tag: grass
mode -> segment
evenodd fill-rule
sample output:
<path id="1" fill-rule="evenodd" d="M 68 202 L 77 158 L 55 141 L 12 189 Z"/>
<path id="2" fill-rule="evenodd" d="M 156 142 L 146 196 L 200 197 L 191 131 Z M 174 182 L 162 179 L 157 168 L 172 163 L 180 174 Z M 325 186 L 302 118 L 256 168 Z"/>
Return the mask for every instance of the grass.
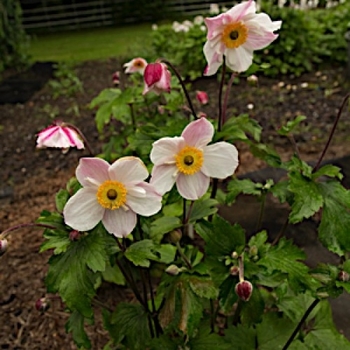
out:
<path id="1" fill-rule="evenodd" d="M 62 61 L 75 63 L 89 60 L 104 59 L 111 57 L 119 56 L 127 54 L 133 44 L 143 42 L 148 37 L 151 32 L 151 24 L 142 24 L 129 26 L 87 29 L 76 31 L 62 32 L 33 36 L 31 41 L 30 52 L 33 61 L 54 61 L 58 62 Z"/>

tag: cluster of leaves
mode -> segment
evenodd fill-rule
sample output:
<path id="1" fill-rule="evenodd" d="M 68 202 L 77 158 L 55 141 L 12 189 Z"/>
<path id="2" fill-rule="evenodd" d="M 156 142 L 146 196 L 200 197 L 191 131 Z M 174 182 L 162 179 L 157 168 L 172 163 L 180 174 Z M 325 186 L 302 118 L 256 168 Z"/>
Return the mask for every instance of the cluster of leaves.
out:
<path id="1" fill-rule="evenodd" d="M 19 0 L 3 0 L 0 5 L 0 73 L 5 69 L 10 67 L 15 68 L 26 66 L 29 62 L 28 48 L 29 40 L 22 26 L 21 17 L 22 12 Z"/>

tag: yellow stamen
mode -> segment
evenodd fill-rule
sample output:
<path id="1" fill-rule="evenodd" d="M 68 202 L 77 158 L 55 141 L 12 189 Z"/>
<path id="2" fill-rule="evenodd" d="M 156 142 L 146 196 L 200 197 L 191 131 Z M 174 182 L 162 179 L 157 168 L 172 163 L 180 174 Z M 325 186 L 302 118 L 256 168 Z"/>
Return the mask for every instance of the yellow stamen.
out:
<path id="1" fill-rule="evenodd" d="M 117 209 L 122 206 L 126 203 L 126 197 L 127 191 L 124 185 L 117 181 L 111 181 L 109 180 L 102 183 L 99 187 L 96 195 L 99 203 L 104 208 L 112 210 Z"/>
<path id="2" fill-rule="evenodd" d="M 241 22 L 238 22 L 234 23 L 230 23 L 226 25 L 222 33 L 221 40 L 227 48 L 237 48 L 246 42 L 248 35 L 248 29 L 245 24 Z"/>
<path id="3" fill-rule="evenodd" d="M 204 159 L 202 150 L 189 146 L 185 146 L 175 157 L 176 166 L 180 172 L 186 175 L 192 175 L 199 171 L 202 166 Z"/>

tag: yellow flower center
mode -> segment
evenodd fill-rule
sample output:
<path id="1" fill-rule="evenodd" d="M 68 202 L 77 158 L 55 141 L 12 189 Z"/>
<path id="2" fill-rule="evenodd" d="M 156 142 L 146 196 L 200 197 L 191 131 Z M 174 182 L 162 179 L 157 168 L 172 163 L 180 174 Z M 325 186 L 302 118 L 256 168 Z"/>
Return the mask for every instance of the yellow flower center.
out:
<path id="1" fill-rule="evenodd" d="M 105 208 L 112 210 L 117 209 L 121 206 L 125 204 L 127 191 L 124 185 L 117 181 L 111 181 L 109 180 L 102 183 L 99 187 L 97 193 L 97 199 L 100 205 Z"/>
<path id="2" fill-rule="evenodd" d="M 228 49 L 237 48 L 246 42 L 248 35 L 248 29 L 245 24 L 241 22 L 238 22 L 234 23 L 230 23 L 226 25 L 222 33 L 221 40 Z"/>
<path id="3" fill-rule="evenodd" d="M 185 174 L 186 175 L 192 175 L 199 171 L 202 166 L 204 158 L 203 157 L 203 153 L 201 150 L 194 147 L 189 146 L 185 146 L 175 157 L 176 166 L 180 172 Z"/>

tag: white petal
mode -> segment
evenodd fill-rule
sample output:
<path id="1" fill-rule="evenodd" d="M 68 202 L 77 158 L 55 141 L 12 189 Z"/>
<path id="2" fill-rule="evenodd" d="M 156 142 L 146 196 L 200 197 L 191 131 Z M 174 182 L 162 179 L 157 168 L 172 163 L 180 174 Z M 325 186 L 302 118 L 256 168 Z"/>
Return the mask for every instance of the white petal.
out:
<path id="1" fill-rule="evenodd" d="M 174 184 L 177 176 L 178 171 L 176 165 L 156 165 L 155 167 L 154 165 L 152 172 L 152 176 L 150 182 L 155 188 L 157 192 L 161 195 L 162 195 L 167 192 L 170 191 Z"/>
<path id="2" fill-rule="evenodd" d="M 204 161 L 201 170 L 204 174 L 210 177 L 214 178 L 223 179 L 233 174 L 236 169 L 238 165 L 238 152 L 235 146 L 229 143 L 225 142 L 219 142 L 208 146 L 203 149 L 204 157 Z"/>
<path id="3" fill-rule="evenodd" d="M 257 12 L 256 11 L 256 5 L 254 1 L 249 0 L 236 5 L 226 12 L 231 18 L 232 22 L 236 22 L 240 21 L 243 17 L 249 14 Z"/>
<path id="4" fill-rule="evenodd" d="M 185 175 L 180 173 L 176 181 L 178 191 L 183 198 L 190 200 L 196 200 L 203 196 L 207 191 L 209 187 L 210 182 L 210 178 L 204 174 L 200 171 L 192 175 Z"/>
<path id="5" fill-rule="evenodd" d="M 102 218 L 105 210 L 102 206 L 98 203 L 96 195 L 96 190 L 92 188 L 82 188 L 73 196 L 69 199 L 64 208 L 63 212 L 65 223 L 69 226 L 76 230 L 81 231 L 86 231 L 91 229 L 95 227 Z"/>
<path id="6" fill-rule="evenodd" d="M 226 63 L 229 68 L 235 72 L 243 72 L 247 70 L 250 66 L 252 64 L 253 58 L 253 52 L 245 47 L 244 44 L 243 45 L 235 49 L 226 49 L 225 51 L 225 55 L 227 59 Z"/>
<path id="7" fill-rule="evenodd" d="M 107 231 L 115 236 L 120 238 L 125 237 L 130 233 L 131 233 L 135 226 L 136 226 L 137 218 L 136 214 L 131 210 L 125 210 L 122 208 L 112 210 L 106 210 L 103 217 L 102 222 Z"/>
<path id="8" fill-rule="evenodd" d="M 102 159 L 98 158 L 81 158 L 78 166 L 76 170 L 76 176 L 81 185 L 89 187 L 93 186 L 94 188 L 98 184 L 100 184 L 109 179 L 108 172 L 108 168 L 110 167 L 109 163 Z"/>
<path id="9" fill-rule="evenodd" d="M 153 164 L 158 165 L 166 163 L 173 162 L 176 154 L 185 146 L 185 140 L 181 137 L 165 137 L 153 143 L 153 147 L 150 154 L 150 158 Z"/>
<path id="10" fill-rule="evenodd" d="M 214 127 L 207 119 L 203 117 L 194 121 L 187 125 L 183 131 L 181 136 L 185 139 L 187 145 L 202 149 L 205 146 L 212 140 L 214 133 Z"/>
<path id="11" fill-rule="evenodd" d="M 213 45 L 212 41 L 207 41 L 204 46 L 203 48 L 203 52 L 208 63 L 208 67 L 205 71 L 204 75 L 209 76 L 214 75 L 222 64 L 223 60 L 223 51 L 221 54 L 217 51 L 221 49 L 221 46 L 219 42 L 217 45 Z"/>
<path id="12" fill-rule="evenodd" d="M 123 157 L 119 159 L 112 164 L 109 169 L 109 176 L 111 180 L 115 180 L 125 184 L 129 182 L 140 182 L 146 179 L 149 175 L 147 168 L 144 164 L 139 158 L 130 156 L 131 157 Z"/>
<path id="13" fill-rule="evenodd" d="M 282 21 L 272 21 L 270 17 L 266 14 L 264 13 L 261 13 L 257 14 L 251 14 L 247 15 L 244 19 L 244 23 L 248 28 L 250 30 L 254 28 L 260 30 L 273 32 L 280 29 L 281 25 L 282 25 Z"/>
<path id="14" fill-rule="evenodd" d="M 161 203 L 162 197 L 155 189 L 153 185 L 143 182 L 133 188 L 143 189 L 144 193 L 143 195 L 135 195 L 136 191 L 128 191 L 126 204 L 136 213 L 145 216 L 149 216 L 153 215 L 158 212 L 161 208 Z"/>

